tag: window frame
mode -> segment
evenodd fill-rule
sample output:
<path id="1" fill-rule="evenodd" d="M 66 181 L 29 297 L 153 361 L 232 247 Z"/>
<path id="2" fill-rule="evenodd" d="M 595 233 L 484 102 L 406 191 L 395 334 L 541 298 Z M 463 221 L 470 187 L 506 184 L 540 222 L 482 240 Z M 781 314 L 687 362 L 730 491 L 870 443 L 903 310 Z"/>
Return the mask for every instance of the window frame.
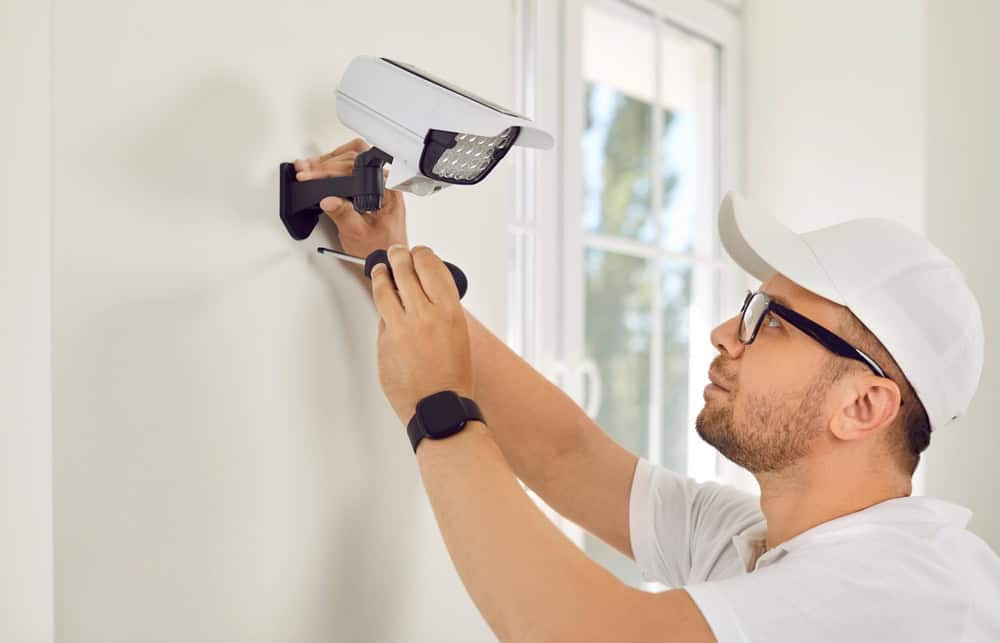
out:
<path id="1" fill-rule="evenodd" d="M 642 16 L 657 25 L 667 24 L 713 43 L 719 48 L 717 170 L 713 194 L 716 204 L 729 189 L 739 189 L 741 176 L 741 20 L 739 8 L 709 0 L 514 0 L 515 108 L 555 135 L 557 145 L 551 150 L 513 149 L 515 210 L 510 224 L 512 249 L 523 243 L 521 254 L 513 251 L 509 287 L 507 344 L 586 409 L 592 417 L 596 415 L 595 398 L 584 393 L 600 383 L 595 366 L 584 357 L 584 304 L 583 249 L 594 246 L 637 253 L 639 245 L 585 232 L 579 219 L 582 211 L 582 174 L 567 169 L 581 167 L 580 136 L 583 130 L 582 73 L 580 67 L 583 6 L 590 5 L 621 15 Z M 736 313 L 743 294 L 755 281 L 736 267 L 721 248 L 713 213 L 712 229 L 715 257 L 695 260 L 718 268 L 720 278 L 711 302 L 700 302 L 712 311 L 710 323 L 691 327 L 692 363 L 710 360 L 716 353 L 707 338 L 714 325 Z M 714 480 L 753 490 L 757 484 L 750 475 L 725 461 L 715 450 L 697 438 L 688 441 L 689 475 L 700 480 Z M 583 545 L 583 530 L 548 507 L 540 497 L 527 490 L 538 505 L 577 545 Z M 652 449 L 650 461 L 657 462 L 660 454 Z M 668 257 L 661 249 L 649 257 Z M 700 388 L 690 396 L 702 400 Z M 688 435 L 695 435 L 692 420 Z"/>

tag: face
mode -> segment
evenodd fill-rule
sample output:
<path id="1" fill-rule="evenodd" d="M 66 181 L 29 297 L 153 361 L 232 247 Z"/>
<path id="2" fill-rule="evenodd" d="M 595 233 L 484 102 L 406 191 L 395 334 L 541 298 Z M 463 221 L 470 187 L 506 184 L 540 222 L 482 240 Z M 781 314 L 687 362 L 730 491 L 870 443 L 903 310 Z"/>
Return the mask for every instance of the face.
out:
<path id="1" fill-rule="evenodd" d="M 739 302 L 734 302 L 734 316 L 713 330 L 711 340 L 720 353 L 711 363 L 710 374 L 725 390 L 711 389 L 704 393 L 705 405 L 698 415 L 695 423 L 698 434 L 727 458 L 753 473 L 781 471 L 811 452 L 823 435 L 829 416 L 825 403 L 830 384 L 827 367 L 832 354 L 821 345 L 777 315 L 769 313 L 761 323 L 756 339 L 747 347 L 738 340 Z M 837 328 L 841 306 L 802 288 L 779 273 L 760 286 L 762 290 L 790 308 L 828 328 Z"/>

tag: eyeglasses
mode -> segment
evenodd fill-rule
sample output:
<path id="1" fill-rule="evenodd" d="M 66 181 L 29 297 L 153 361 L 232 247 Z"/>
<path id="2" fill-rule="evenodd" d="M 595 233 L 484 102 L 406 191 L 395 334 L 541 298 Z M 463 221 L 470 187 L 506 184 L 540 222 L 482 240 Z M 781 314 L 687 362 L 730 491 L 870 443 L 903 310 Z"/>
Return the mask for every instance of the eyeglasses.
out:
<path id="1" fill-rule="evenodd" d="M 740 320 L 738 338 L 745 345 L 751 345 L 756 338 L 761 324 L 769 311 L 775 313 L 837 355 L 865 363 L 876 375 L 889 379 L 882 368 L 868 355 L 826 328 L 779 303 L 763 291 L 753 292 L 748 290 L 740 312 Z M 901 407 L 904 400 L 900 400 Z"/>

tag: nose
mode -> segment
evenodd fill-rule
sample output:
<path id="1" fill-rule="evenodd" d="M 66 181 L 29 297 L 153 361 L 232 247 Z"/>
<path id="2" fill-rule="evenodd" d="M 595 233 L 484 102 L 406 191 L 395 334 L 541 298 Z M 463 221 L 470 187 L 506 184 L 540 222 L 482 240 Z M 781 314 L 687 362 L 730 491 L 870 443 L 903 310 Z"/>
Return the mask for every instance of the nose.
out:
<path id="1" fill-rule="evenodd" d="M 739 315 L 735 315 L 718 326 L 714 328 L 710 335 L 711 340 L 714 346 L 719 349 L 720 353 L 726 354 L 733 359 L 739 358 L 746 346 L 740 342 L 738 338 Z"/>

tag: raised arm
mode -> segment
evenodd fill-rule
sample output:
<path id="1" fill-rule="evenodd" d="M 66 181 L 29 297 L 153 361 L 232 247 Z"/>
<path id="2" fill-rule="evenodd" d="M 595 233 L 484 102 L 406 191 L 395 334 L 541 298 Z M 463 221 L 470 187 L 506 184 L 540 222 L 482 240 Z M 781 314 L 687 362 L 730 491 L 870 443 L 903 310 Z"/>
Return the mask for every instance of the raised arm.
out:
<path id="1" fill-rule="evenodd" d="M 637 458 L 609 437 L 569 396 L 514 352 L 466 309 L 477 388 L 477 402 L 514 473 L 556 511 L 632 558 L 628 529 L 629 495 Z M 364 258 L 372 251 L 398 242 L 408 246 L 405 221 L 405 205 L 402 192 L 386 189 L 383 209 L 373 214 L 359 215 L 348 201 L 328 196 L 319 205 L 336 224 L 344 252 Z M 355 156 L 369 147 L 362 139 L 355 139 L 326 155 L 295 161 L 298 181 L 351 174 Z M 360 265 L 343 263 L 363 284 L 370 297 L 372 288 Z"/>

